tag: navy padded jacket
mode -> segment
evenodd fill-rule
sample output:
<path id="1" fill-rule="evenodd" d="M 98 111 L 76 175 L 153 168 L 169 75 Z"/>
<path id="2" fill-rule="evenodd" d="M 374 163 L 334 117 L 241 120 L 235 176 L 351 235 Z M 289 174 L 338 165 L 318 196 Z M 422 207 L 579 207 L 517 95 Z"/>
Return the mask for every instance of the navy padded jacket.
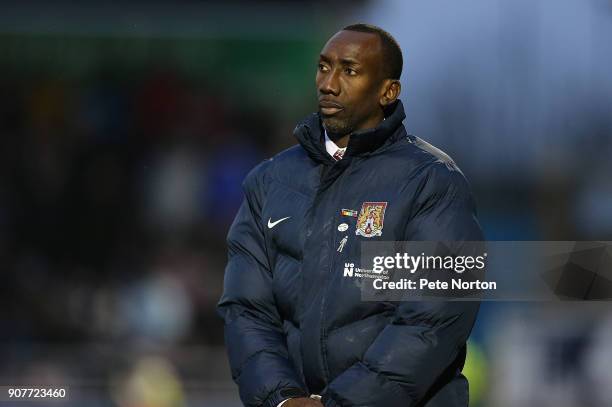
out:
<path id="1" fill-rule="evenodd" d="M 255 167 L 244 180 L 245 199 L 228 233 L 228 262 L 225 272 L 224 291 L 217 308 L 225 323 L 225 339 L 233 378 L 238 385 L 241 399 L 245 406 L 274 407 L 285 398 L 321 394 L 324 406 L 408 407 L 412 406 L 451 407 L 468 405 L 468 384 L 461 372 L 465 360 L 467 340 L 475 320 L 479 304 L 471 301 L 401 302 L 364 302 L 356 280 L 343 275 L 345 262 L 360 266 L 360 241 L 391 240 L 418 241 L 482 241 L 483 236 L 475 214 L 475 207 L 468 183 L 456 165 L 446 154 L 420 139 L 407 133 L 402 123 L 405 117 L 402 101 L 396 101 L 384 121 L 375 128 L 353 133 L 344 158 L 336 163 L 325 150 L 319 114 L 312 114 L 298 124 L 294 131 L 299 143 Z M 353 211 L 359 212 L 364 202 L 385 203 L 381 234 L 368 237 L 355 233 L 358 219 Z M 348 223 L 348 230 L 340 231 L 338 225 Z M 340 242 L 346 236 L 346 242 L 340 251 Z"/>

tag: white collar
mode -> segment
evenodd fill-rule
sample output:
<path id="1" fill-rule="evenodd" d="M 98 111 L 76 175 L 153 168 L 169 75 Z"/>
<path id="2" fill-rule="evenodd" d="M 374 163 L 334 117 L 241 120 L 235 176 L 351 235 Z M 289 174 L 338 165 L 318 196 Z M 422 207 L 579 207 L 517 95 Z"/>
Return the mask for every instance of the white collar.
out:
<path id="1" fill-rule="evenodd" d="M 325 140 L 325 146 L 326 150 L 330 156 L 331 156 L 335 159 L 341 159 L 344 154 L 346 150 L 346 146 L 345 148 L 341 148 L 336 145 L 329 137 L 326 130 L 324 128 Z M 339 157 L 341 158 L 336 158 Z"/>
<path id="2" fill-rule="evenodd" d="M 346 151 L 346 147 L 342 148 L 338 147 L 329 137 L 325 128 L 324 127 L 325 145 L 326 150 L 330 156 L 337 160 L 341 159 Z M 383 118 L 383 121 L 387 119 Z"/>

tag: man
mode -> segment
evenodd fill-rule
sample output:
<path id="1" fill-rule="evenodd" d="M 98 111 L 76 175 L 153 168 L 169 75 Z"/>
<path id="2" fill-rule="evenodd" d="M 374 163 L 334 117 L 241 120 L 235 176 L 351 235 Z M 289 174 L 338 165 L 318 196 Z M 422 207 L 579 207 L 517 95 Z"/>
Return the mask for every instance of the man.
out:
<path id="1" fill-rule="evenodd" d="M 461 371 L 465 358 L 465 346 L 479 306 L 472 302 L 362 302 L 356 278 L 343 270 L 348 263 L 358 268 L 362 241 L 467 241 L 482 240 L 469 187 L 461 172 L 447 155 L 418 138 L 407 134 L 402 122 L 406 115 L 399 97 L 403 54 L 394 39 L 380 28 L 363 24 L 347 26 L 328 41 L 320 54 L 316 79 L 320 112 L 310 115 L 293 130 L 299 144 L 258 165 L 244 180 L 245 198 L 228 234 L 229 255 L 223 293 L 217 309 L 225 321 L 225 336 L 233 378 L 238 385 L 241 399 L 246 406 L 366 406 L 370 407 L 417 406 L 468 406 L 467 382 Z"/>

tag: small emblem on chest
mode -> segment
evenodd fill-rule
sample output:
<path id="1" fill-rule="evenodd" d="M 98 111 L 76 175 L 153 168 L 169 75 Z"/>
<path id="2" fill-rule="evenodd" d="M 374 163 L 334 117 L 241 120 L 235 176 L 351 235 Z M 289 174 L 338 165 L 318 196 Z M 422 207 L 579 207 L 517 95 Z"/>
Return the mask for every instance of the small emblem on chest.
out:
<path id="1" fill-rule="evenodd" d="M 341 211 L 341 215 L 344 216 L 356 217 L 358 216 L 358 212 L 356 210 L 348 209 L 342 209 Z"/>
<path id="2" fill-rule="evenodd" d="M 364 202 L 359 213 L 356 226 L 356 235 L 360 235 L 366 237 L 381 236 L 384 223 L 384 215 L 388 202 Z"/>
<path id="3" fill-rule="evenodd" d="M 342 252 L 347 242 L 348 236 L 344 236 L 342 240 L 341 240 L 337 249 L 337 252 Z"/>

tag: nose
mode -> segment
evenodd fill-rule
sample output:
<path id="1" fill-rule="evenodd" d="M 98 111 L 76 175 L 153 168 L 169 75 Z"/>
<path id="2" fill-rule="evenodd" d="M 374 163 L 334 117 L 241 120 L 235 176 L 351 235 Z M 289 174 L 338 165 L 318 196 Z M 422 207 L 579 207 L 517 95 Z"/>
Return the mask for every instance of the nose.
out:
<path id="1" fill-rule="evenodd" d="M 338 78 L 338 74 L 337 70 L 332 70 L 329 72 L 320 74 L 319 82 L 318 87 L 320 93 L 325 94 L 331 94 L 335 96 L 338 96 L 340 92 L 340 88 Z"/>

